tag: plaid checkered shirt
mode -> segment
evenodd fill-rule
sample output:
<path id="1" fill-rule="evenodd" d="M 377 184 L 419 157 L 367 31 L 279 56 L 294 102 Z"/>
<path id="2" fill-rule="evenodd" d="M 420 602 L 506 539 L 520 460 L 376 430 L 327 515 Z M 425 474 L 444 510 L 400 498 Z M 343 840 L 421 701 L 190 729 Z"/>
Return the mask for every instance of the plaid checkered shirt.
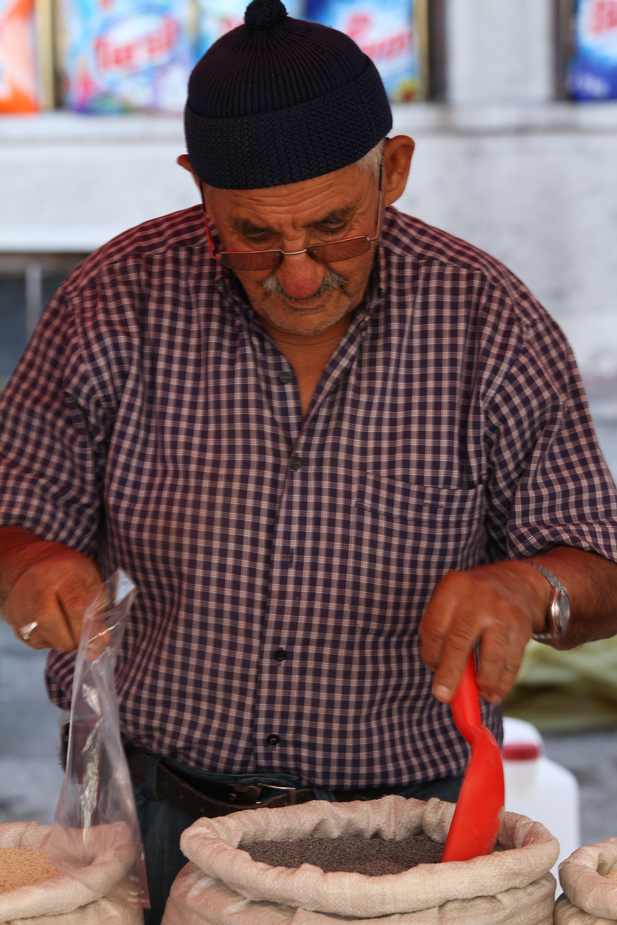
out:
<path id="1" fill-rule="evenodd" d="M 215 772 L 286 771 L 308 783 L 337 788 L 397 785 L 461 774 L 468 754 L 446 707 L 431 696 L 431 676 L 419 657 L 418 625 L 431 592 L 445 573 L 502 558 L 523 558 L 560 543 L 594 551 L 617 562 L 617 492 L 597 443 L 572 351 L 559 328 L 519 280 L 499 262 L 465 242 L 390 208 L 365 299 L 325 370 L 304 419 L 292 367 L 260 326 L 237 283 L 208 256 L 199 207 L 152 220 L 119 236 L 85 260 L 52 298 L 3 396 L 0 414 L 0 524 L 17 525 L 93 556 L 106 574 L 121 566 L 140 589 L 125 636 L 117 676 L 123 734 L 139 747 Z M 69 704 L 74 655 L 51 652 L 46 678 L 52 699 L 65 709 Z M 484 716 L 499 736 L 499 710 L 486 707 Z"/>

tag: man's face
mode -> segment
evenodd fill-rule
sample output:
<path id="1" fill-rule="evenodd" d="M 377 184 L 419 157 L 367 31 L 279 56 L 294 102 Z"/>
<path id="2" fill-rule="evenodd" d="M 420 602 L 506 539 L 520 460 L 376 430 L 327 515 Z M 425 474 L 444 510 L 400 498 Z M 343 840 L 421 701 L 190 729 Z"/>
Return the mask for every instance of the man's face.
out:
<path id="1" fill-rule="evenodd" d="M 353 165 L 317 178 L 277 187 L 252 190 L 226 190 L 204 186 L 207 211 L 221 238 L 222 251 L 248 251 L 274 249 L 298 251 L 311 245 L 358 235 L 374 236 L 376 227 L 379 193 L 377 179 L 369 170 Z M 275 271 L 234 271 L 254 309 L 271 333 L 305 337 L 318 335 L 333 327 L 358 306 L 363 298 L 374 259 L 375 249 L 373 245 L 368 252 L 358 257 L 325 265 L 305 254 L 286 257 Z"/>

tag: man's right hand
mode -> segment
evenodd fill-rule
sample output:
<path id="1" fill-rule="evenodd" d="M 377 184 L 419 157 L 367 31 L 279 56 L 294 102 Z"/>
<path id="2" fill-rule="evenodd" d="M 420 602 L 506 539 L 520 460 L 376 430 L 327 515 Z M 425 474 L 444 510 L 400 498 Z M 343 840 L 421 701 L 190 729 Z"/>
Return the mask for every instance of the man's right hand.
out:
<path id="1" fill-rule="evenodd" d="M 79 552 L 59 543 L 44 541 L 21 529 L 5 527 L 0 529 L 0 589 L 4 619 L 12 626 L 17 637 L 24 643 L 21 629 L 34 621 L 38 624 L 26 644 L 35 649 L 51 648 L 66 652 L 74 650 L 78 647 L 85 610 L 101 588 L 102 580 L 93 561 Z"/>

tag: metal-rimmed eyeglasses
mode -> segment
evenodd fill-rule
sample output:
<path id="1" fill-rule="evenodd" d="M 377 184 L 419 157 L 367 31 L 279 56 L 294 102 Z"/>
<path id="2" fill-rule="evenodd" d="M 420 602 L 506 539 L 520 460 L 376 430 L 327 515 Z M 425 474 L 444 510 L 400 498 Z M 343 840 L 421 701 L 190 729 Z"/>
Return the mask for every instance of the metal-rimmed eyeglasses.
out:
<path id="1" fill-rule="evenodd" d="M 368 252 L 373 244 L 379 239 L 381 231 L 383 204 L 383 161 L 380 167 L 378 205 L 375 232 L 372 236 L 359 235 L 328 242 L 314 244 L 297 251 L 289 252 L 278 249 L 272 249 L 253 251 L 215 251 L 207 223 L 206 228 L 211 254 L 225 267 L 232 270 L 251 271 L 277 270 L 285 257 L 306 254 L 312 259 L 324 264 L 335 263 L 358 257 Z M 205 200 L 201 189 L 203 206 L 206 213 Z"/>

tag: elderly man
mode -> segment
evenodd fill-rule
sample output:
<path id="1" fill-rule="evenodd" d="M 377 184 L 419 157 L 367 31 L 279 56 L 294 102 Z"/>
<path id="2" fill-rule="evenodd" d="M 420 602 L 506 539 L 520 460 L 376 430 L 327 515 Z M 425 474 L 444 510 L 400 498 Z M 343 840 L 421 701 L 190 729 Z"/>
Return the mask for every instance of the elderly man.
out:
<path id="1" fill-rule="evenodd" d="M 518 279 L 489 255 L 392 207 L 407 183 L 414 142 L 403 136 L 389 138 L 391 111 L 376 69 L 352 41 L 337 31 L 291 19 L 277 0 L 254 0 L 242 25 L 219 40 L 196 66 L 190 80 L 185 122 L 188 155 L 179 158 L 202 192 L 203 204 L 146 223 L 119 236 L 82 263 L 53 299 L 4 395 L 0 432 L 0 585 L 6 618 L 32 648 L 50 648 L 47 678 L 51 699 L 67 708 L 83 605 L 103 575 L 124 567 L 139 588 L 118 671 L 122 724 L 146 848 L 156 922 L 181 858 L 178 835 L 198 815 L 312 799 L 356 799 L 394 792 L 455 799 L 466 760 L 465 744 L 453 726 L 448 704 L 470 652 L 479 647 L 478 676 L 488 724 L 500 735 L 499 702 L 513 684 L 528 639 L 536 633 L 560 648 L 611 635 L 617 627 L 617 492 L 598 448 L 575 361 L 561 331 Z"/>

